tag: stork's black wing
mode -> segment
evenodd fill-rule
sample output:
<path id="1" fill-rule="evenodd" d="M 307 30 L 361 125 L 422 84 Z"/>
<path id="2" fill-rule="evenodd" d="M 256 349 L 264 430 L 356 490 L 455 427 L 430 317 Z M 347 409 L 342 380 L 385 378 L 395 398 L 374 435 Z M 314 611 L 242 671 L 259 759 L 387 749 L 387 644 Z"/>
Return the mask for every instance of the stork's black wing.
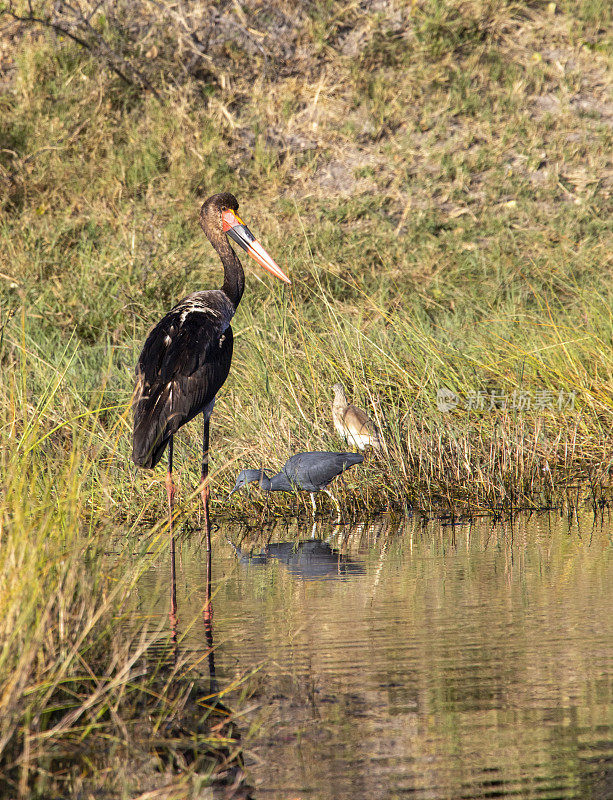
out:
<path id="1" fill-rule="evenodd" d="M 234 312 L 234 306 L 223 292 L 214 290 L 192 294 L 176 306 L 156 325 L 147 338 L 136 367 L 136 387 L 133 405 L 134 417 L 133 460 L 138 466 L 152 468 L 158 463 L 170 438 L 183 425 L 208 407 L 227 378 L 232 356 L 233 340 L 230 322 Z"/>
<path id="2" fill-rule="evenodd" d="M 307 491 L 317 491 L 325 487 L 338 475 L 350 467 L 363 461 L 363 456 L 357 453 L 349 452 L 342 453 L 328 452 L 309 452 L 294 455 L 287 461 L 283 471 L 292 483 Z"/>

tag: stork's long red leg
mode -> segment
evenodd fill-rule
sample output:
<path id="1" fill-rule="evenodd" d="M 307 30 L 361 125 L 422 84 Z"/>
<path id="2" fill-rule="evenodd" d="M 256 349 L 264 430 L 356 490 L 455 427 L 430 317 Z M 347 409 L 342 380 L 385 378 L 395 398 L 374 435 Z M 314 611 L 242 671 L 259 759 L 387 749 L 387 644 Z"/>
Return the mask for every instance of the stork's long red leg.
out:
<path id="1" fill-rule="evenodd" d="M 175 556 L 175 543 L 173 523 L 173 517 L 175 488 L 172 476 L 173 466 L 173 437 L 171 436 L 169 440 L 168 449 L 168 469 L 166 479 L 166 483 L 169 513 L 170 549 L 171 572 L 170 581 L 170 609 L 171 625 L 176 626 L 176 612 L 177 608 L 176 599 L 176 579 Z"/>
<path id="2" fill-rule="evenodd" d="M 204 617 L 205 627 L 211 624 L 212 616 L 211 591 L 211 544 L 210 527 L 209 504 L 208 466 L 209 456 L 209 417 L 205 414 L 204 421 L 202 466 L 201 477 L 201 496 L 203 505 L 204 521 L 204 528 L 206 544 L 206 564 L 205 587 L 205 601 L 203 613 Z"/>

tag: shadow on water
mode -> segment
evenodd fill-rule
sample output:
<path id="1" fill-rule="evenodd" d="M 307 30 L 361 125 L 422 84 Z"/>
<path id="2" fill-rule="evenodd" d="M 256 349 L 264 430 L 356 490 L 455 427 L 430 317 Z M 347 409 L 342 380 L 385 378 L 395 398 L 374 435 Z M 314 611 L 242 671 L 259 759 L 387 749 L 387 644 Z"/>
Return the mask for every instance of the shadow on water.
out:
<path id="1" fill-rule="evenodd" d="M 571 519 L 546 514 L 499 524 L 486 519 L 463 525 L 382 520 L 341 528 L 319 523 L 312 529 L 296 524 L 262 528 L 225 526 L 213 540 L 212 587 L 215 616 L 202 628 L 207 592 L 202 579 L 202 548 L 196 539 L 180 538 L 177 543 L 177 601 L 180 613 L 173 636 L 179 650 L 206 657 L 212 681 L 242 713 L 247 773 L 258 795 L 278 800 L 316 798 L 467 798 L 504 797 L 603 800 L 613 797 L 613 528 L 607 520 Z M 168 614 L 159 586 L 169 573 L 164 561 L 143 578 L 138 588 L 140 613 Z"/>

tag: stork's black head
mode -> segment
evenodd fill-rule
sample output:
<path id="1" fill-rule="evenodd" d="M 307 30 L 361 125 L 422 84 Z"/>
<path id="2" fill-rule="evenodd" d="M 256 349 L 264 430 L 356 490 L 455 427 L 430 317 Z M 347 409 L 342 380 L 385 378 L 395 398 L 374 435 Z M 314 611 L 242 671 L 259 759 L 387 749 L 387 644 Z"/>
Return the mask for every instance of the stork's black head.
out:
<path id="1" fill-rule="evenodd" d="M 221 193 L 212 196 L 203 203 L 200 213 L 200 223 L 208 239 L 220 255 L 225 267 L 233 253 L 228 244 L 227 235 L 251 256 L 266 270 L 284 282 L 289 284 L 290 280 L 271 257 L 235 212 L 238 210 L 238 200 L 230 193 Z M 240 290 L 233 293 L 235 304 L 239 303 L 242 292 L 242 284 Z M 224 290 L 232 290 L 224 284 Z"/>
<path id="2" fill-rule="evenodd" d="M 237 199 L 231 193 L 225 192 L 212 195 L 203 204 L 200 211 L 200 223 L 205 233 L 215 231 L 221 234 L 222 230 L 222 215 L 225 210 L 237 211 L 239 206 Z"/>

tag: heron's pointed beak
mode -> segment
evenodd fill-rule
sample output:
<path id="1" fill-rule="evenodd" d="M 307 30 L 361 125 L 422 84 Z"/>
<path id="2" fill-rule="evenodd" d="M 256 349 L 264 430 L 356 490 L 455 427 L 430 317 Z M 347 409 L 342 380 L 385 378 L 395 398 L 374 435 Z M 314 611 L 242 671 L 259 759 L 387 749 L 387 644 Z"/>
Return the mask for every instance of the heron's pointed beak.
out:
<path id="1" fill-rule="evenodd" d="M 292 283 L 284 273 L 238 216 L 231 209 L 226 209 L 222 214 L 222 225 L 224 231 L 265 269 L 273 275 L 286 283 Z"/>
<path id="2" fill-rule="evenodd" d="M 228 495 L 227 500 L 229 500 L 232 495 L 236 492 L 240 491 L 241 487 L 245 485 L 244 483 L 240 485 L 238 479 L 234 487 L 230 492 Z"/>

